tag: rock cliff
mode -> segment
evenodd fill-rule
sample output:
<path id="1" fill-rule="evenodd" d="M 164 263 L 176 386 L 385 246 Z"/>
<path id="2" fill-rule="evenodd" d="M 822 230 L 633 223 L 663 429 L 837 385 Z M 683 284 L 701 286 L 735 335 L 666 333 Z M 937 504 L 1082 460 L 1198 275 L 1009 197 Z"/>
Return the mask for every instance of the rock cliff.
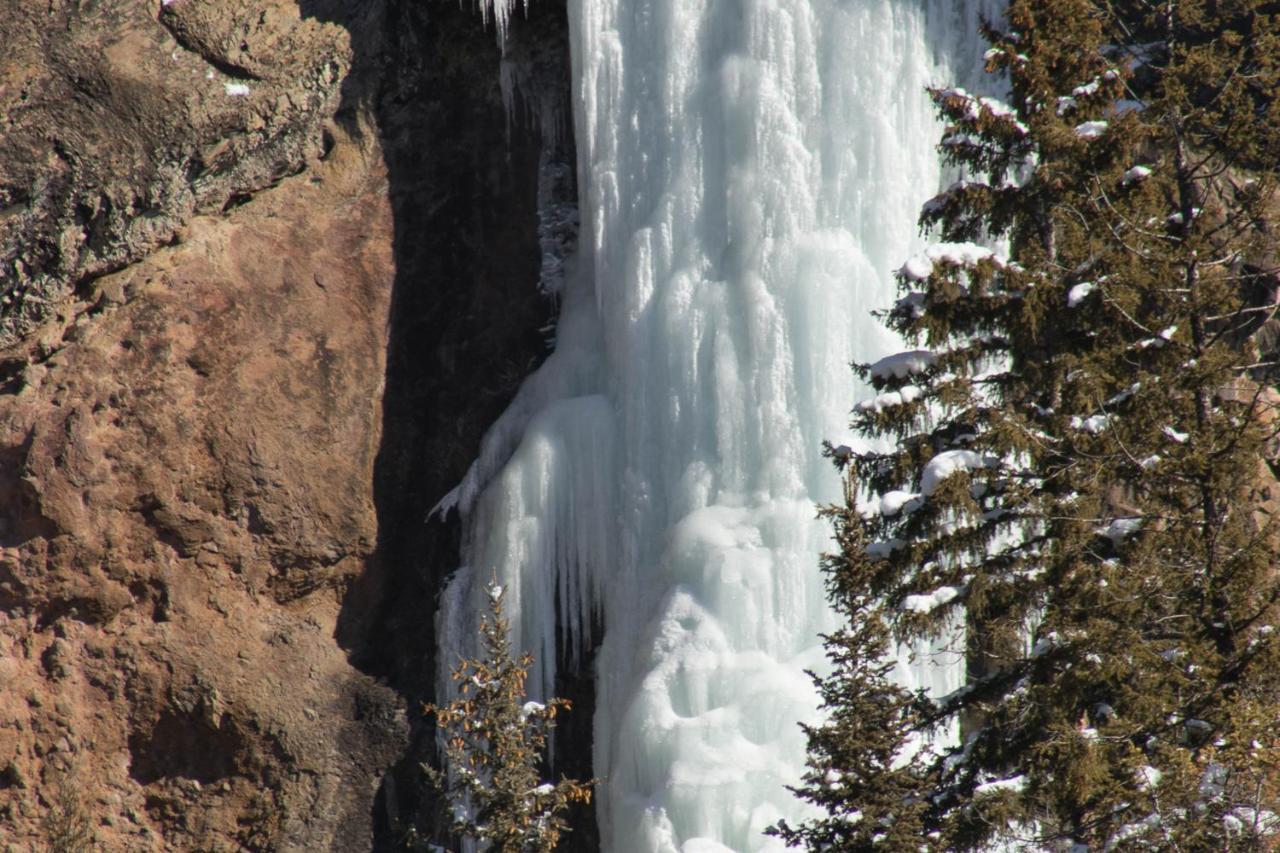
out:
<path id="1" fill-rule="evenodd" d="M 566 83 L 562 9 L 545 2 L 515 28 L 504 59 L 471 4 L 425 0 L 59 0 L 0 0 L 0 268 L 0 850 L 33 850 L 60 836 L 103 850 L 356 850 L 397 848 L 414 826 L 430 829 L 416 770 L 429 742 L 417 705 L 431 694 L 434 594 L 456 558 L 456 529 L 425 514 L 466 469 L 482 433 L 547 347 L 538 332 L 554 308 L 539 292 L 538 190 L 571 196 L 572 186 L 547 184 L 547 164 L 572 163 L 565 136 L 527 117 L 552 115 Z M 502 60 L 522 89 L 504 99 L 497 71 Z"/>

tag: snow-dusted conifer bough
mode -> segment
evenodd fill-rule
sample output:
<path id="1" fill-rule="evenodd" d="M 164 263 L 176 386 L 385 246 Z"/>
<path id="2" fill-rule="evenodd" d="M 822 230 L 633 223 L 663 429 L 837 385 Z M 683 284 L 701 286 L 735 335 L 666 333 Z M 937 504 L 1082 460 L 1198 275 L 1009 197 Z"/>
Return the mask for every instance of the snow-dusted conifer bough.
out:
<path id="1" fill-rule="evenodd" d="M 895 270 L 924 247 L 915 226 L 920 203 L 945 185 L 934 149 L 940 132 L 924 89 L 931 84 L 979 85 L 978 13 L 997 4 L 982 0 L 569 0 L 582 222 L 579 256 L 565 283 L 555 351 L 490 431 L 471 473 L 445 503 L 464 515 L 464 564 L 444 596 L 439 638 L 445 663 L 467 653 L 491 576 L 506 588 L 515 639 L 537 656 L 531 700 L 552 692 L 559 623 L 570 646 L 585 651 L 598 640 L 595 756 L 602 843 L 607 851 L 754 851 L 781 847 L 761 832 L 778 818 L 803 816 L 803 806 L 784 788 L 804 771 L 805 744 L 796 722 L 816 720 L 818 700 L 805 670 L 824 668 L 820 632 L 834 628 L 817 563 L 830 535 L 814 504 L 840 499 L 839 478 L 819 452 L 822 440 L 845 437 L 855 390 L 849 362 L 874 360 L 898 347 L 868 312 L 893 303 Z M 957 668 L 927 661 L 899 667 L 903 678 L 943 694 L 956 687 Z M 518 6 L 500 0 L 488 13 L 504 28 Z M 912 494 L 891 509 L 908 512 Z"/>

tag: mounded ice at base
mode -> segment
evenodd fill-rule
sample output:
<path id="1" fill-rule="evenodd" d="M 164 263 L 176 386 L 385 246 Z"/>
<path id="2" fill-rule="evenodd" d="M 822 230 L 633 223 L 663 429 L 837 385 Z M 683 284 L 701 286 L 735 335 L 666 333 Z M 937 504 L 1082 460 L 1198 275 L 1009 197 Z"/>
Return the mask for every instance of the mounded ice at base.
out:
<path id="1" fill-rule="evenodd" d="M 901 349 L 869 314 L 893 303 L 895 270 L 924 246 L 915 226 L 919 205 L 958 176 L 941 174 L 934 149 L 941 131 L 924 90 L 929 84 L 979 84 L 978 13 L 997 11 L 994 0 L 569 0 L 581 205 L 580 256 L 565 277 L 556 350 L 490 433 L 470 475 L 444 503 L 465 515 L 465 564 L 444 598 L 440 638 L 443 662 L 465 653 L 489 578 L 503 585 L 518 642 L 538 655 L 531 702 L 553 690 L 558 643 L 585 650 L 598 639 L 595 751 L 602 847 L 612 853 L 708 853 L 781 849 L 763 830 L 780 818 L 803 819 L 807 811 L 785 788 L 804 772 L 805 742 L 796 722 L 817 720 L 817 696 L 805 671 L 825 666 L 819 634 L 834 627 L 818 565 L 831 536 L 814 505 L 841 498 L 839 477 L 819 452 L 823 439 L 846 440 L 850 406 L 858 396 L 848 365 Z M 903 653 L 898 676 L 941 695 L 957 687 L 959 657 L 924 648 Z M 964 245 L 920 258 L 973 263 L 993 257 L 986 248 Z M 928 494 L 882 497 L 884 511 L 908 512 Z M 901 378 L 927 367 L 927 353 L 883 368 Z M 500 1 L 491 14 L 503 26 L 516 5 Z"/>

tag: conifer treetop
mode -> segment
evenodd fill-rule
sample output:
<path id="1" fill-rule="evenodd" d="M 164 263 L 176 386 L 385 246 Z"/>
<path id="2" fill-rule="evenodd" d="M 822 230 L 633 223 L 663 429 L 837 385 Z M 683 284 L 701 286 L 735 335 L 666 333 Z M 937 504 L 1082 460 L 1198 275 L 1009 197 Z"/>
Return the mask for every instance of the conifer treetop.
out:
<path id="1" fill-rule="evenodd" d="M 526 700 L 525 684 L 533 659 L 529 653 L 514 656 L 504 606 L 505 590 L 495 582 L 488 585 L 489 613 L 481 622 L 484 658 L 461 660 L 451 675 L 458 695 L 446 705 L 425 704 L 424 711 L 435 718 L 444 751 L 445 771 L 422 766 L 430 781 L 447 799 L 451 812 L 451 832 L 478 843 L 479 849 L 511 853 L 542 853 L 553 849 L 568 828 L 562 813 L 573 803 L 589 803 L 594 783 L 562 778 L 559 782 L 543 781 L 541 770 L 549 734 L 559 713 L 570 709 L 569 701 L 557 698 L 542 702 Z"/>

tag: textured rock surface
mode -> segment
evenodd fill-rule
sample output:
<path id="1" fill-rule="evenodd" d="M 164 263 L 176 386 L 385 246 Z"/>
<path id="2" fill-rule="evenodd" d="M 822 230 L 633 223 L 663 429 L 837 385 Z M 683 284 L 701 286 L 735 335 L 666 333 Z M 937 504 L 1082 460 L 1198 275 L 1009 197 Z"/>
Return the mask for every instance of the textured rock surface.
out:
<path id="1" fill-rule="evenodd" d="M 10 818 L 27 825 L 43 812 L 42 798 L 63 775 L 84 792 L 108 849 L 191 847 L 199 836 L 249 842 L 274 836 L 295 843 L 342 834 L 341 821 L 370 812 L 375 774 L 397 753 L 403 713 L 395 694 L 354 671 L 333 638 L 341 593 L 375 547 L 376 519 L 369 488 L 377 446 L 383 345 L 392 270 L 385 179 L 352 143 L 342 143 L 313 172 L 317 182 L 294 182 L 226 217 L 192 220 L 179 244 L 93 283 L 32 334 L 22 352 L 8 353 L 16 371 L 0 404 L 0 494 L 6 526 L 0 560 L 5 679 L 0 718 L 9 766 L 27 782 L 6 789 Z M 360 722 L 371 715 L 387 723 L 381 730 Z M 326 215 L 301 218 L 294 211 L 320 209 Z"/>
<path id="2" fill-rule="evenodd" d="M 538 293 L 537 189 L 545 135 L 507 114 L 498 84 L 498 50 L 472 9 L 424 0 L 100 0 L 96 2 L 0 2 L 0 206 L 0 742 L 0 849 L 35 850 L 57 829 L 85 830 L 102 850 L 399 850 L 407 832 L 431 824 L 416 770 L 430 738 L 415 708 L 431 692 L 434 592 L 457 557 L 454 525 L 424 523 L 427 510 L 465 471 L 481 434 L 546 347 L 539 333 L 552 308 Z M 525 23 L 509 58 L 530 93 L 562 84 L 563 15 L 552 4 Z"/>
<path id="3" fill-rule="evenodd" d="M 164 6 L 143 0 L 35 3 L 7 0 L 0 7 L 6 22 L 0 33 L 0 299 L 4 304 L 0 343 L 8 343 L 48 316 L 54 304 L 81 280 L 119 268 L 172 239 L 177 229 L 194 214 L 213 212 L 298 170 L 321 143 L 320 125 L 329 114 L 352 54 L 343 28 L 303 16 L 290 0 L 220 2 L 189 0 Z"/>

